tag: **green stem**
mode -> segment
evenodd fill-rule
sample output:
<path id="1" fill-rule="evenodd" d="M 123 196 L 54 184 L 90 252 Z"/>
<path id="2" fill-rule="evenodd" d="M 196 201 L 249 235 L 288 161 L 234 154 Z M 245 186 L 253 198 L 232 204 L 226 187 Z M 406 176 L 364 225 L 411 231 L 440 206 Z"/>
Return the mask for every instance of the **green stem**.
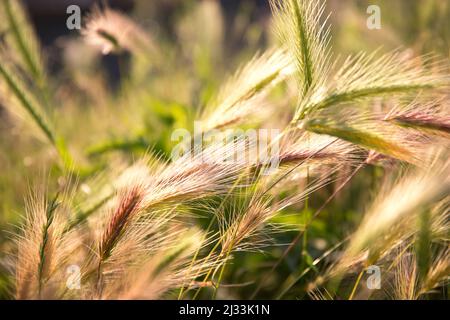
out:
<path id="1" fill-rule="evenodd" d="M 361 280 L 364 273 L 364 268 L 359 274 L 354 285 L 351 293 L 348 299 L 349 300 L 353 300 L 355 294 L 358 286 Z"/>
<path id="2" fill-rule="evenodd" d="M 215 300 L 220 284 L 222 280 L 226 264 L 226 262 L 225 262 L 224 262 L 221 267 L 221 269 L 218 280 L 217 281 L 216 285 L 215 285 L 213 294 L 212 299 Z M 227 256 L 225 260 L 228 258 L 229 254 L 227 254 Z"/>
<path id="3" fill-rule="evenodd" d="M 46 221 L 43 227 L 42 241 L 39 252 L 38 277 L 38 292 L 39 298 L 41 298 L 41 294 L 44 282 L 44 276 L 45 265 L 48 264 L 45 253 L 47 245 L 49 238 L 49 230 L 53 222 L 54 218 L 54 213 L 58 205 L 57 200 L 58 194 L 48 205 L 46 211 Z"/>

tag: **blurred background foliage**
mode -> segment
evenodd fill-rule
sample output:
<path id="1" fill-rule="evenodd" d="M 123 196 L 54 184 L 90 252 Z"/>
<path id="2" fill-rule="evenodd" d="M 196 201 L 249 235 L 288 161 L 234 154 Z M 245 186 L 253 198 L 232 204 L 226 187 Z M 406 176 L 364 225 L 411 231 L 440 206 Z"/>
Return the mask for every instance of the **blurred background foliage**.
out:
<path id="1" fill-rule="evenodd" d="M 219 89 L 219 85 L 243 63 L 251 58 L 255 52 L 264 50 L 274 43 L 275 38 L 271 30 L 271 17 L 268 1 L 198 0 L 110 1 L 111 7 L 123 10 L 145 29 L 158 47 L 152 55 L 142 56 L 124 52 L 104 56 L 84 42 L 77 31 L 66 30 L 66 1 L 28 0 L 30 14 L 42 46 L 44 61 L 47 70 L 49 90 L 53 94 L 47 111 L 74 159 L 73 168 L 80 183 L 98 174 L 99 170 L 113 170 L 148 153 L 168 158 L 174 143 L 170 137 L 175 128 L 191 128 L 201 109 Z M 432 52 L 441 58 L 450 59 L 450 1 L 436 0 L 375 0 L 371 1 L 329 0 L 328 4 L 332 29 L 332 45 L 334 52 L 344 54 L 375 50 L 381 46 L 385 52 L 397 48 L 410 50 L 417 55 Z M 0 255 L 6 252 L 9 245 L 9 232 L 15 228 L 23 212 L 24 197 L 29 191 L 29 186 L 44 180 L 49 182 L 49 190 L 65 183 L 65 172 L 53 149 L 28 127 L 26 121 L 17 121 L 0 105 Z M 274 298 L 285 283 L 298 276 L 313 259 L 345 237 L 360 219 L 368 194 L 362 191 L 372 190 L 382 168 L 367 168 L 331 203 L 309 229 L 306 241 L 293 250 L 277 271 L 269 275 L 267 283 L 259 298 Z M 222 291 L 223 298 L 245 298 L 250 296 L 254 287 L 244 285 L 254 280 L 254 273 L 268 272 L 268 267 L 278 260 L 283 251 L 283 246 L 265 249 L 264 254 L 237 254 L 232 264 L 227 268 L 224 283 L 238 283 L 245 284 L 228 292 L 225 286 Z M 289 222 L 301 226 L 334 188 L 330 185 L 310 199 L 307 207 L 293 208 L 278 217 L 276 222 Z M 382 30 L 369 30 L 366 26 L 367 15 L 366 10 L 370 3 L 381 6 Z M 7 297 L 8 278 L 5 272 L 0 272 L 0 297 Z M 277 243 L 290 243 L 298 230 L 277 234 Z M 285 297 L 298 299 L 295 288 L 305 286 L 308 279 L 301 279 Z M 70 0 L 70 4 L 79 3 L 85 16 L 93 2 Z M 293 106 L 281 106 L 291 113 Z M 273 94 L 284 95 L 282 90 Z"/>

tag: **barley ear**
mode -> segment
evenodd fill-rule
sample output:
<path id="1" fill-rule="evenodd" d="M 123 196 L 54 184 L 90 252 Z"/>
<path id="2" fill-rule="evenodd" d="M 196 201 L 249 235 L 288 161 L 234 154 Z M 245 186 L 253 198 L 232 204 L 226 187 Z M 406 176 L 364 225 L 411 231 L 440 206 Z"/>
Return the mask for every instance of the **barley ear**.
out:
<path id="1" fill-rule="evenodd" d="M 318 85 L 320 84 L 327 68 L 329 57 L 328 47 L 330 30 L 323 16 L 326 2 L 306 0 L 302 1 L 296 0 L 289 0 L 285 1 L 277 0 L 271 0 L 270 3 L 275 16 L 276 30 L 282 43 L 286 44 L 292 55 L 295 57 L 300 85 L 302 87 L 300 96 L 305 96 Z"/>

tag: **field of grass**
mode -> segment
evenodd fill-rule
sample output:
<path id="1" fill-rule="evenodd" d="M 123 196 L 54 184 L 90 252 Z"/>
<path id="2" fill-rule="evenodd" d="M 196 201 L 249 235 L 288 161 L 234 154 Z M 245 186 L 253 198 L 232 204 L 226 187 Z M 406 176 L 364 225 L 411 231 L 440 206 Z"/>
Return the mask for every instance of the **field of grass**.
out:
<path id="1" fill-rule="evenodd" d="M 450 1 L 430 0 L 362 1 L 268 0 L 267 12 L 250 1 L 239 1 L 236 12 L 226 13 L 219 1 L 136 1 L 133 12 L 125 13 L 104 5 L 82 13 L 80 30 L 73 30 L 49 48 L 42 45 L 25 7 L 17 0 L 0 0 L 0 299 L 364 299 L 448 299 L 450 268 L 450 159 Z M 58 49 L 61 61 L 54 67 L 47 52 Z M 105 60 L 117 66 L 118 75 L 112 76 Z M 378 8 L 381 25 L 373 30 Z"/>

